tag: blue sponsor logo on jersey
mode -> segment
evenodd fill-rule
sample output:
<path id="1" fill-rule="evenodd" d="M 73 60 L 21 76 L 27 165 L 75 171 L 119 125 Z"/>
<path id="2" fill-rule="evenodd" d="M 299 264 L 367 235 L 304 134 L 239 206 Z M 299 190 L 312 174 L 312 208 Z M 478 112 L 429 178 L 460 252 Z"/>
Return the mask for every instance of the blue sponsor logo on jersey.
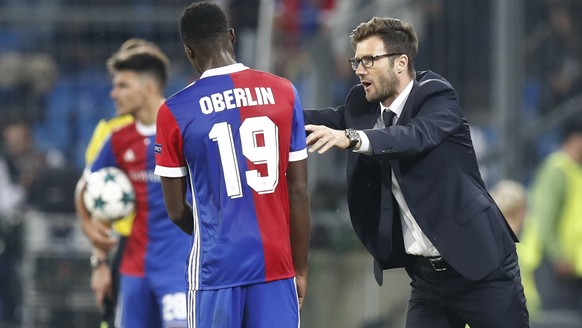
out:
<path id="1" fill-rule="evenodd" d="M 161 154 L 162 150 L 162 146 L 163 145 L 159 144 L 156 143 L 154 147 L 154 152 L 157 154 Z"/>

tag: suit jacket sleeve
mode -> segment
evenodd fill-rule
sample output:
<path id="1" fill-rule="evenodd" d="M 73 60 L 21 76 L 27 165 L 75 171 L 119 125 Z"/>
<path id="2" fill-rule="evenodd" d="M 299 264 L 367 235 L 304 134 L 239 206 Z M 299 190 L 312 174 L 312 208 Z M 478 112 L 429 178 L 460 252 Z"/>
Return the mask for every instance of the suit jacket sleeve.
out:
<path id="1" fill-rule="evenodd" d="M 455 93 L 451 86 L 444 80 L 432 79 L 416 85 L 410 95 L 403 111 L 396 125 L 385 129 L 372 129 L 364 130 L 370 141 L 373 156 L 389 159 L 395 159 L 427 152 L 434 148 L 446 139 L 457 133 L 465 122 Z M 459 133 L 456 141 L 471 147 L 470 140 L 463 140 L 463 133 Z"/>
<path id="2" fill-rule="evenodd" d="M 337 130 L 341 130 L 345 129 L 344 112 L 344 105 L 334 108 L 310 109 L 304 110 L 304 116 L 305 124 L 323 125 Z"/>

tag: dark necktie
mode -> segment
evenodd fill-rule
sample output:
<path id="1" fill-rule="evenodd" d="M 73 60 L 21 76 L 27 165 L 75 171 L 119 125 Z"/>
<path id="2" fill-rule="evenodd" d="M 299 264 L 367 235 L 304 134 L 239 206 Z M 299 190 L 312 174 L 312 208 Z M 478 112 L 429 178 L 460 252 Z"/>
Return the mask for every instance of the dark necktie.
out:
<path id="1" fill-rule="evenodd" d="M 387 109 L 382 112 L 382 116 L 385 127 L 390 126 L 393 124 L 393 119 L 396 114 L 392 111 L 389 109 Z"/>
<path id="2" fill-rule="evenodd" d="M 390 242 L 392 239 L 391 234 L 392 224 L 392 220 L 388 220 L 387 218 L 380 217 L 378 229 L 377 242 L 378 254 L 382 260 L 386 260 L 391 252 L 391 246 Z M 381 160 L 382 168 L 382 180 L 388 180 L 383 182 L 384 188 L 389 188 L 391 185 L 391 169 L 388 160 Z M 395 113 L 389 109 L 387 109 L 382 112 L 382 117 L 385 127 L 392 126 Z M 374 260 L 374 273 L 376 281 L 381 286 L 383 282 L 383 275 L 382 270 L 378 262 Z M 383 207 L 387 206 L 387 202 L 393 203 L 391 193 L 389 190 L 387 194 L 383 195 L 382 204 Z M 392 206 L 390 206 L 390 211 L 392 210 Z"/>

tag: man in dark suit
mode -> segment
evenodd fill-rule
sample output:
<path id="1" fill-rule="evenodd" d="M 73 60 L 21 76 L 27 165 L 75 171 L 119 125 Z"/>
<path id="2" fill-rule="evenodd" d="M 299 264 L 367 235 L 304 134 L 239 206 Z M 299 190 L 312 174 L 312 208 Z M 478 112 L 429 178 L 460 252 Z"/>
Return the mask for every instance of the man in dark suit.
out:
<path id="1" fill-rule="evenodd" d="M 349 212 L 355 232 L 373 257 L 377 282 L 382 285 L 382 269 L 404 267 L 411 278 L 412 289 L 407 312 L 406 327 L 461 328 L 467 323 L 473 328 L 528 327 L 528 317 L 515 248 L 517 239 L 487 191 L 480 175 L 467 121 L 462 112 L 454 89 L 445 79 L 430 71 L 415 72 L 413 62 L 418 49 L 418 40 L 413 26 L 396 19 L 376 17 L 356 27 L 351 36 L 355 56 L 350 62 L 361 82 L 350 91 L 343 107 L 304 111 L 310 151 L 322 153 L 333 147 L 349 149 L 347 172 Z"/>

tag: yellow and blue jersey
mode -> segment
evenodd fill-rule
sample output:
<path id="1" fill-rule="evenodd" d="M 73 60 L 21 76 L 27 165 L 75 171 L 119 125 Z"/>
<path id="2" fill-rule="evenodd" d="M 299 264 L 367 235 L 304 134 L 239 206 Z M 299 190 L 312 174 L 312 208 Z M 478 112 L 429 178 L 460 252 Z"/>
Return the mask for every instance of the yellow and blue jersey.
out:
<path id="1" fill-rule="evenodd" d="M 142 277 L 146 276 L 153 281 L 168 281 L 177 277 L 179 284 L 183 284 L 184 271 L 185 267 L 184 260 L 187 256 L 190 249 L 190 237 L 179 229 L 168 217 L 165 207 L 160 178 L 154 174 L 155 161 L 154 156 L 155 125 L 148 126 L 135 122 L 114 131 L 105 143 L 91 165 L 91 171 L 93 172 L 105 167 L 116 167 L 122 170 L 128 177 L 132 184 L 135 194 L 135 217 L 132 230 L 125 244 L 123 256 L 121 261 L 120 272 L 124 275 L 135 277 Z"/>
<path id="2" fill-rule="evenodd" d="M 94 130 L 85 152 L 85 163 L 87 168 L 89 168 L 101 150 L 104 144 L 111 135 L 112 132 L 120 128 L 128 125 L 134 121 L 134 117 L 128 114 L 128 115 L 117 116 L 108 120 L 103 119 L 99 121 Z M 131 232 L 135 214 L 131 214 L 117 221 L 113 224 L 113 229 L 121 236 L 127 237 Z"/>

